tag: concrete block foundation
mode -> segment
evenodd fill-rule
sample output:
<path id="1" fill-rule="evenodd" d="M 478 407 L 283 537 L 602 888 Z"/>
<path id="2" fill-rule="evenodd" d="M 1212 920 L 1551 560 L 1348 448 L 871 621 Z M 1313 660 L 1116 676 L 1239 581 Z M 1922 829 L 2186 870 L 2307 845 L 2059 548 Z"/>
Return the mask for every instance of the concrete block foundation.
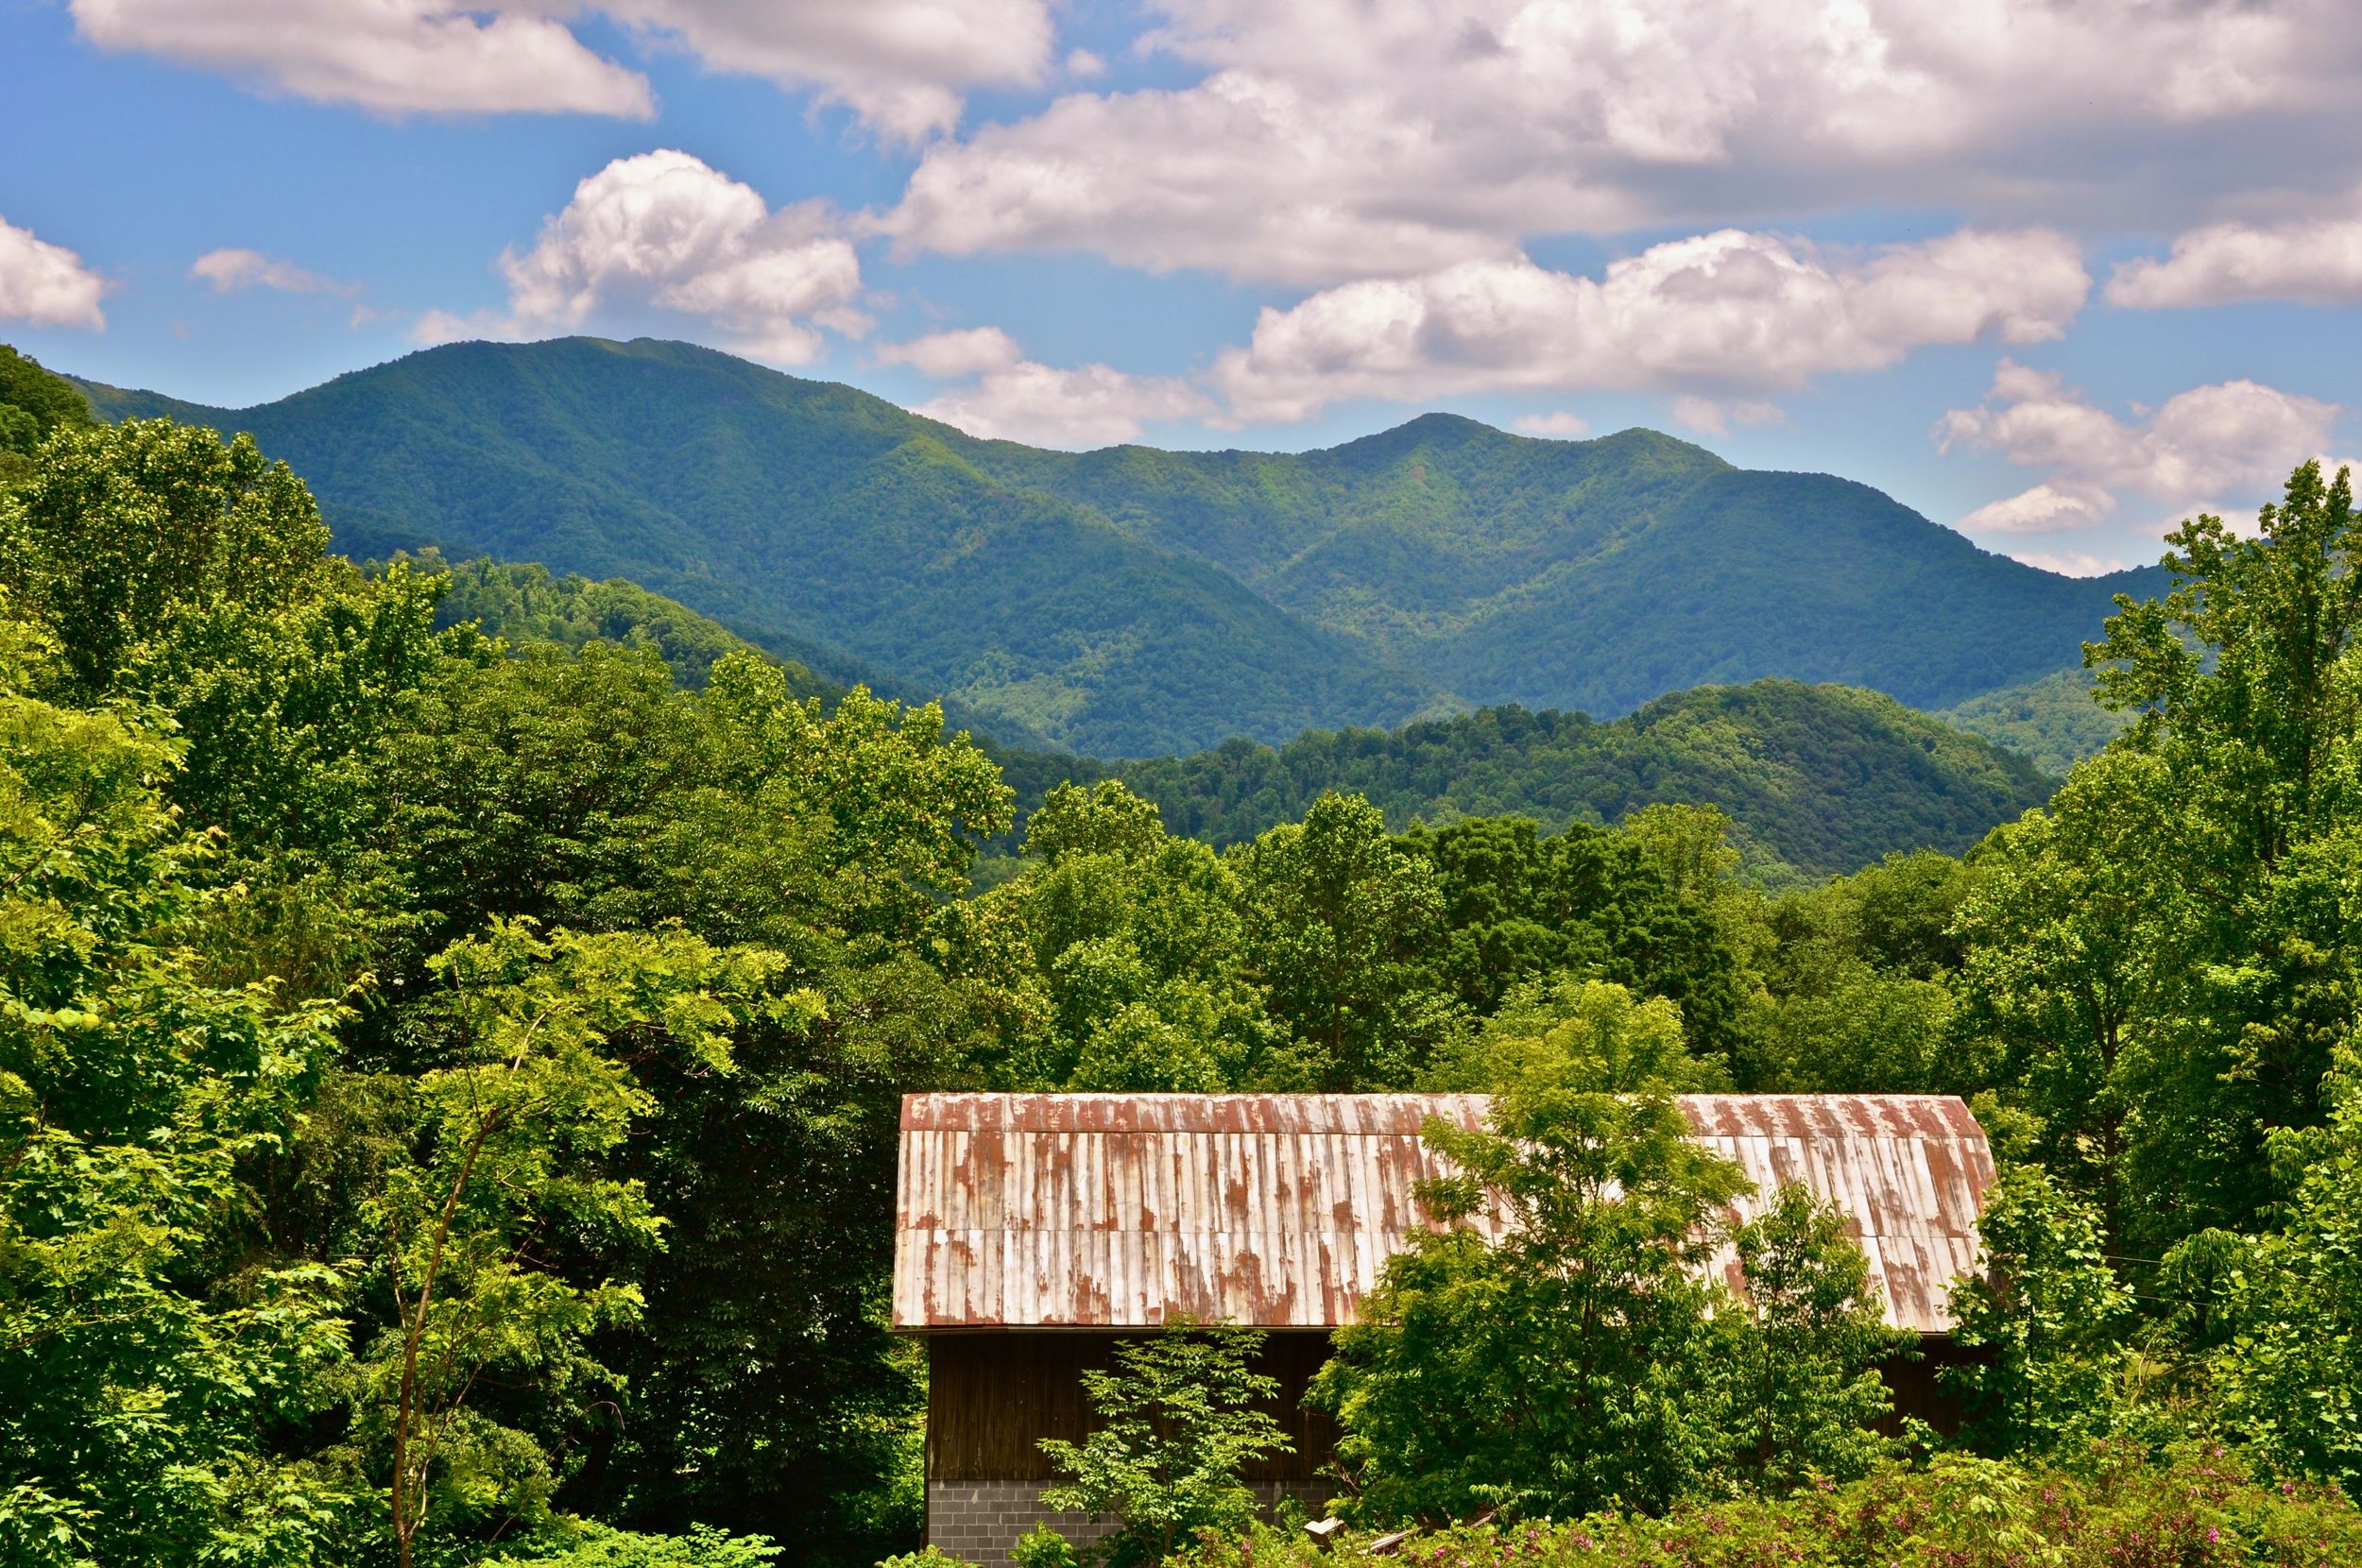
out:
<path id="1" fill-rule="evenodd" d="M 1047 1510 L 1039 1501 L 1043 1485 L 1040 1481 L 947 1482 L 930 1481 L 927 1487 L 927 1542 L 940 1551 L 984 1568 L 1001 1568 L 1017 1540 L 1039 1524 L 1046 1523 L 1078 1546 L 1093 1542 L 1112 1532 L 1112 1523 L 1093 1523 L 1085 1515 Z M 1316 1517 L 1331 1494 L 1327 1486 L 1268 1482 L 1254 1486 L 1267 1512 L 1284 1495 L 1297 1496 Z"/>

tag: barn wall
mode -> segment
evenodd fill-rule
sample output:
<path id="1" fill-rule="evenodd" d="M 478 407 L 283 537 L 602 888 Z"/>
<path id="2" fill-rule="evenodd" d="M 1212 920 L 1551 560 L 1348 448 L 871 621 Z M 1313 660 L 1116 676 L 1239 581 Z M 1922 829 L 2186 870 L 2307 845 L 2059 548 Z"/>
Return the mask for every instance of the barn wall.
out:
<path id="1" fill-rule="evenodd" d="M 1056 1474 L 1037 1446 L 1047 1437 L 1081 1442 L 1092 1424 L 1080 1380 L 1085 1369 L 1107 1369 L 1122 1336 L 1087 1331 L 1001 1331 L 931 1335 L 927 1473 L 930 1479 L 950 1483 L 1053 1480 Z M 1328 1354 L 1326 1332 L 1270 1333 L 1256 1368 L 1279 1381 L 1279 1393 L 1266 1407 L 1294 1440 L 1296 1453 L 1274 1457 L 1248 1468 L 1248 1480 L 1310 1483 L 1333 1448 L 1337 1432 L 1327 1416 L 1301 1404 L 1310 1379 Z"/>

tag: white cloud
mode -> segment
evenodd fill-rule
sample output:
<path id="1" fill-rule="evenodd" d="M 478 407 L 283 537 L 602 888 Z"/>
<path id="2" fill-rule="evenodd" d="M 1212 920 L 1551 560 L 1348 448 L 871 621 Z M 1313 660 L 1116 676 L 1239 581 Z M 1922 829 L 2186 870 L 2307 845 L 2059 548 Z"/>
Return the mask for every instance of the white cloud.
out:
<path id="1" fill-rule="evenodd" d="M 1730 426 L 1758 427 L 1781 421 L 1784 412 L 1775 404 L 1758 401 L 1723 401 L 1686 394 L 1675 398 L 1670 412 L 1673 422 L 1704 435 L 1716 436 L 1726 435 Z"/>
<path id="2" fill-rule="evenodd" d="M 2126 421 L 2089 401 L 2056 376 L 2004 360 L 1986 401 L 1974 409 L 1949 411 L 1935 430 L 1941 449 L 1967 446 L 1996 452 L 2015 465 L 2049 471 L 2044 483 L 1969 513 L 1958 524 L 1964 532 L 2024 535 L 2092 527 L 2111 519 L 2126 491 L 2165 504 L 2156 510 L 2176 519 L 2204 509 L 2225 514 L 2271 492 L 2296 465 L 2324 452 L 2332 443 L 2339 409 L 2336 404 L 2241 380 L 2192 388 Z"/>
<path id="3" fill-rule="evenodd" d="M 106 325 L 100 301 L 110 283 L 84 264 L 80 257 L 70 249 L 41 240 L 28 230 L 17 228 L 0 218 L 0 319 L 19 319 L 44 326 L 69 326 L 101 330 Z"/>
<path id="4" fill-rule="evenodd" d="M 914 141 L 956 126 L 969 86 L 1030 84 L 1047 71 L 1054 38 L 1046 0 L 864 0 L 859 4 L 779 4 L 767 0 L 71 0 L 81 34 L 103 48 L 150 52 L 301 97 L 396 113 L 571 111 L 646 119 L 655 111 L 645 76 L 593 52 L 569 26 L 578 14 L 601 13 L 655 45 L 686 48 L 712 70 L 757 76 L 846 105 L 892 137 Z"/>
<path id="5" fill-rule="evenodd" d="M 2268 225 L 2219 224 L 2198 229 L 2175 239 L 2168 260 L 2140 259 L 2117 266 L 2107 286 L 2106 297 L 2114 304 L 2137 308 L 2177 308 L 2270 298 L 2326 304 L 2362 303 L 2362 218 L 2322 218 Z"/>
<path id="6" fill-rule="evenodd" d="M 908 365 L 933 379 L 957 379 L 1014 366 L 1023 357 L 1018 343 L 1009 333 L 994 326 L 938 332 L 902 343 L 881 345 L 875 354 L 881 363 Z"/>
<path id="7" fill-rule="evenodd" d="M 1559 410 L 1542 414 L 1520 417 L 1513 422 L 1513 428 L 1519 433 L 1539 437 L 1560 439 L 1580 439 L 1588 434 L 1591 428 L 1589 421 L 1569 411 Z"/>
<path id="8" fill-rule="evenodd" d="M 358 292 L 358 285 L 328 279 L 283 260 L 273 258 L 252 248 L 228 247 L 206 252 L 191 265 L 190 276 L 210 282 L 217 293 L 229 293 L 254 286 L 288 293 L 327 293 L 349 298 Z"/>
<path id="9" fill-rule="evenodd" d="M 1138 440 L 1150 421 L 1201 418 L 1215 411 L 1204 391 L 1184 379 L 1135 375 L 1100 364 L 1060 368 L 1024 358 L 1018 341 L 999 328 L 987 327 L 940 332 L 877 349 L 880 361 L 910 365 L 930 377 L 946 380 L 974 378 L 968 384 L 945 390 L 914 411 L 978 436 L 1061 448 L 1088 449 Z"/>
<path id="10" fill-rule="evenodd" d="M 1609 264 L 1599 281 L 1543 268 L 1526 258 L 1463 263 L 1415 278 L 1354 282 L 1316 294 L 1289 309 L 1265 308 L 1246 347 L 1224 351 L 1213 371 L 1236 418 L 1306 419 L 1330 401 L 1360 397 L 1412 402 L 1481 390 L 1664 387 L 1693 392 L 1793 390 L 1820 373 L 1884 368 L 1921 346 L 1965 343 L 1989 335 L 2018 344 L 2055 337 L 2078 311 L 2090 286 L 2074 244 L 2049 231 L 1960 232 L 1933 241 L 1841 258 L 1779 236 L 1726 230 L 1659 245 Z"/>
<path id="11" fill-rule="evenodd" d="M 594 54 L 541 5 L 470 6 L 448 0 L 290 0 L 259 7 L 247 0 L 72 0 L 71 10 L 82 35 L 102 48 L 153 53 L 313 101 L 351 104 L 386 113 L 576 112 L 646 119 L 654 113 L 654 98 L 644 77 Z"/>
<path id="12" fill-rule="evenodd" d="M 1148 421 L 1195 418 L 1212 412 L 1210 400 L 1185 380 L 1134 376 L 1096 363 L 1068 369 L 1023 361 L 985 374 L 973 386 L 948 391 L 914 410 L 986 439 L 1006 439 L 1036 445 L 1085 450 L 1138 440 Z"/>
<path id="13" fill-rule="evenodd" d="M 633 26 L 659 31 L 692 48 L 709 69 L 766 77 L 789 88 L 813 87 L 825 101 L 844 103 L 888 135 L 912 143 L 953 128 L 961 116 L 964 89 L 982 85 L 1022 86 L 1037 81 L 1050 70 L 1055 35 L 1047 0 L 859 0 L 855 3 L 782 3 L 779 0 L 597 0 L 597 9 Z"/>
<path id="14" fill-rule="evenodd" d="M 426 342 L 460 335 L 516 336 L 575 330 L 604 308 L 649 306 L 702 317 L 731 336 L 735 349 L 776 363 L 803 365 L 818 355 L 822 346 L 813 322 L 855 336 L 867 324 L 854 307 L 861 288 L 858 257 L 821 206 L 810 203 L 771 212 L 760 194 L 681 151 L 662 150 L 618 160 L 579 183 L 568 207 L 547 221 L 530 250 L 504 252 L 499 264 L 511 291 L 505 317 L 463 319 L 436 311 L 421 318 L 416 336 Z"/>
<path id="15" fill-rule="evenodd" d="M 2073 552 L 2063 553 L 2028 552 L 2014 558 L 2038 569 L 2074 577 L 2092 577 L 2125 569 L 2130 563 L 2120 558 L 2098 556 L 2088 553 Z"/>
<path id="16" fill-rule="evenodd" d="M 1184 87 L 1069 94 L 1031 116 L 930 147 L 886 226 L 909 247 L 951 252 L 1084 249 L 1151 269 L 1191 267 L 1311 287 L 1507 256 L 1532 234 L 1780 217 L 1879 200 L 1967 209 L 2006 221 L 2090 222 L 2099 213 L 2175 226 L 2213 216 L 2253 185 L 2257 156 L 2319 187 L 2362 176 L 2362 146 L 2347 132 L 2362 60 L 2362 9 L 2341 0 L 1159 0 L 1163 25 L 1142 43 L 1204 77 Z"/>
<path id="17" fill-rule="evenodd" d="M 1959 520 L 1957 527 L 1968 534 L 2045 534 L 2097 526 L 2106 521 L 2115 506 L 2115 500 L 2104 487 L 2062 476 L 2058 482 L 2042 484 L 1973 510 Z"/>

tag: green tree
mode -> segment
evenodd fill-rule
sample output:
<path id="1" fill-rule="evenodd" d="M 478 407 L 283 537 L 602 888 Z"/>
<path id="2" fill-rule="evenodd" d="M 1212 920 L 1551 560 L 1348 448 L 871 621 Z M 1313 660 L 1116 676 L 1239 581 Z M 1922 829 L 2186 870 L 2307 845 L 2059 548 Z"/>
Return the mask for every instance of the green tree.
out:
<path id="1" fill-rule="evenodd" d="M 1275 1019 L 1292 1029 L 1306 1048 L 1313 1082 L 1324 1090 L 1365 1091 L 1406 1085 L 1446 1036 L 1454 1020 L 1448 998 L 1420 983 L 1428 950 L 1439 933 L 1443 908 L 1430 864 L 1394 846 L 1378 810 L 1360 797 L 1331 794 L 1317 801 L 1301 823 L 1275 827 L 1227 856 L 1241 884 L 1246 955 Z"/>
<path id="2" fill-rule="evenodd" d="M 1733 1428 L 1738 1439 L 1735 1467 L 1758 1491 L 1786 1493 L 1814 1477 L 1845 1480 L 1864 1474 L 1893 1447 L 1872 1424 L 1891 1410 L 1891 1395 L 1876 1365 L 1904 1352 L 1915 1337 L 1887 1326 L 1883 1304 L 1862 1250 L 1850 1239 L 1844 1216 L 1795 1183 L 1782 1185 L 1760 1215 L 1738 1228 L 1733 1240 L 1745 1283 L 1748 1315 L 1739 1332 L 1733 1387 Z"/>
<path id="3" fill-rule="evenodd" d="M 1481 1133 L 1430 1122 L 1426 1139 L 1463 1174 L 1422 1187 L 1421 1205 L 1446 1228 L 1413 1233 L 1315 1380 L 1314 1394 L 1344 1428 L 1338 1453 L 1359 1483 L 1358 1508 L 1371 1519 L 1470 1514 L 1489 1500 L 1530 1513 L 1578 1513 L 1617 1504 L 1649 1509 L 1714 1483 L 1728 1459 L 1728 1343 L 1729 1300 L 1704 1277 L 1721 1214 L 1746 1185 L 1737 1167 L 1693 1143 L 1680 1108 L 1663 1092 L 1621 1094 L 1535 1074 L 1507 1083 Z M 1501 1223 L 1496 1237 L 1479 1220 L 1489 1215 Z"/>
<path id="4" fill-rule="evenodd" d="M 1686 1046 L 1679 1009 L 1663 997 L 1639 999 L 1619 984 L 1563 977 L 1528 982 L 1512 990 L 1498 1011 L 1481 1024 L 1466 1047 L 1431 1077 L 1434 1088 L 1488 1091 L 1521 1083 L 1552 1086 L 1577 1085 L 1606 1093 L 1713 1091 L 1729 1087 L 1720 1063 L 1693 1056 Z"/>
<path id="5" fill-rule="evenodd" d="M 1276 1380 L 1253 1369 L 1264 1335 L 1230 1325 L 1198 1328 L 1173 1323 L 1156 1337 L 1117 1344 L 1113 1370 L 1086 1370 L 1082 1379 L 1097 1423 L 1082 1443 L 1044 1439 L 1040 1448 L 1070 1479 L 1043 1491 L 1044 1505 L 1116 1521 L 1117 1529 L 1100 1542 L 1095 1555 L 1109 1568 L 1150 1568 L 1193 1540 L 1200 1529 L 1239 1530 L 1255 1515 L 1256 1495 L 1241 1477 L 1245 1464 L 1272 1454 L 1292 1452 L 1292 1442 L 1265 1407 L 1279 1392 Z"/>
<path id="6" fill-rule="evenodd" d="M 370 1271 L 390 1287 L 390 1321 L 373 1336 L 361 1363 L 356 1403 L 374 1468 L 383 1466 L 396 1560 L 409 1568 L 422 1529 L 540 1516 L 553 1480 L 551 1458 L 526 1436 L 489 1418 L 473 1396 L 480 1380 L 598 1387 L 613 1380 L 586 1349 L 596 1328 L 634 1321 L 642 1304 L 637 1286 L 611 1277 L 574 1279 L 554 1258 L 579 1252 L 593 1259 L 657 1243 L 661 1223 L 639 1183 L 608 1175 L 604 1160 L 652 1105 L 623 1059 L 626 1052 L 670 1049 L 710 1073 L 730 1071 L 729 1035 L 745 1009 L 813 1008 L 812 997 L 767 997 L 779 961 L 761 951 L 724 953 L 687 934 L 537 937 L 527 925 L 502 922 L 441 953 L 430 967 L 445 983 L 442 1062 L 408 1084 L 417 1151 L 381 1170 L 360 1221 L 378 1240 Z"/>
<path id="7" fill-rule="evenodd" d="M 212 431 L 153 419 L 59 433 L 43 447 L 35 475 L 0 502 L 0 578 L 24 614 L 56 635 L 74 694 L 93 698 L 109 691 L 127 658 L 145 642 L 170 635 L 178 620 L 224 602 L 280 606 L 305 596 L 323 565 L 328 534 L 310 493 L 284 463 L 268 463 L 247 435 L 225 444 Z"/>
<path id="8" fill-rule="evenodd" d="M 2248 1239 L 2230 1260 L 2218 1348 L 2210 1368 L 2225 1423 L 2269 1461 L 2290 1471 L 2336 1482 L 2362 1498 L 2362 1058 L 2348 1047 L 2332 1080 L 2332 1116 L 2323 1128 L 2282 1131 L 2274 1138 L 2274 1154 L 2292 1183 L 2283 1228 Z"/>
<path id="9" fill-rule="evenodd" d="M 26 694 L 47 652 L 38 631 L 0 615 L 0 1557 L 60 1565 L 338 1561 L 342 1492 L 333 1477 L 281 1457 L 280 1441 L 327 1404 L 344 1347 L 334 1272 L 248 1254 L 249 1170 L 284 1138 L 332 1045 L 333 1009 L 279 1007 L 265 991 L 209 986 L 190 940 L 201 930 L 193 881 L 216 845 L 182 830 L 156 789 L 177 767 L 177 746 L 122 713 L 64 710 Z"/>
<path id="10" fill-rule="evenodd" d="M 2119 1396 L 2127 1362 L 2122 1338 L 2134 1300 L 2109 1265 L 2098 1215 L 2037 1165 L 2007 1167 L 1988 1192 L 1980 1222 L 1980 1271 L 1954 1284 L 1954 1342 L 1977 1357 L 1947 1372 L 1970 1406 L 1969 1441 L 1988 1454 L 2046 1453 L 2113 1433 L 2123 1411 Z"/>
<path id="11" fill-rule="evenodd" d="M 59 428 L 85 429 L 94 422 L 85 399 L 69 383 L 43 368 L 38 362 L 9 346 L 0 344 L 0 488 L 22 480 L 34 470 L 33 455 L 41 444 Z"/>
<path id="12" fill-rule="evenodd" d="M 1121 781 L 1107 778 L 1087 788 L 1070 781 L 1053 786 L 1025 824 L 1024 852 L 1053 865 L 1064 855 L 1079 852 L 1111 854 L 1130 859 L 1154 851 L 1166 842 L 1167 835 L 1155 805 L 1132 793 Z"/>
<path id="13" fill-rule="evenodd" d="M 1635 836 L 1580 823 L 1545 835 L 1532 822 L 1512 818 L 1471 818 L 1431 831 L 1416 827 L 1400 841 L 1402 848 L 1434 862 L 1447 932 L 1429 962 L 1437 980 L 1475 1012 L 1490 1012 L 1515 983 L 1558 972 L 1587 974 L 1678 1003 L 1697 1047 L 1709 1054 L 1728 1055 L 1744 985 L 1737 960 L 1716 915 L 1703 899 L 1678 894 Z"/>

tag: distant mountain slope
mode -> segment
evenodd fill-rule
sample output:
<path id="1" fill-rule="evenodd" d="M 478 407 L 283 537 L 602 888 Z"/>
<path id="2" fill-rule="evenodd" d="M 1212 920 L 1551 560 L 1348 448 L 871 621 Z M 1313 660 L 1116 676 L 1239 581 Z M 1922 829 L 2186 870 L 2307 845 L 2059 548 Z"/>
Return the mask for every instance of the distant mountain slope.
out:
<path id="1" fill-rule="evenodd" d="M 1769 679 L 1741 687 L 1704 687 L 1662 698 L 1623 718 L 1600 723 L 1577 714 L 1500 707 L 1394 730 L 1309 733 L 1278 749 L 1235 741 L 1214 751 L 1105 768 L 1160 806 L 1169 829 L 1226 844 L 1298 816 L 1324 789 L 1361 793 L 1382 807 L 1395 827 L 1482 814 L 1521 813 L 1554 827 L 1570 821 L 1614 822 L 1645 804 L 1667 802 L 1720 805 L 1759 861 L 1772 859 L 1812 878 L 1847 873 L 1894 851 L 1934 847 L 1956 853 L 2048 795 L 2052 782 L 2026 759 L 1915 711 L 1875 691 Z"/>
<path id="2" fill-rule="evenodd" d="M 1650 802 L 1716 803 L 1729 812 L 1758 870 L 1817 878 L 1848 872 L 1893 851 L 1931 846 L 1957 851 L 2045 796 L 2048 783 L 2024 759 L 1866 690 L 1770 680 L 1744 687 L 1702 689 L 1667 697 L 1626 718 L 1599 724 L 1579 714 L 1498 707 L 1387 731 L 1309 732 L 1277 749 L 1239 739 L 1193 755 L 1114 763 L 985 743 L 1018 791 L 1020 818 L 1059 780 L 1119 776 L 1158 804 L 1171 829 L 1226 844 L 1297 817 L 1326 789 L 1361 792 L 1379 803 L 1395 827 L 1481 814 L 1525 814 L 1554 828 L 1571 821 L 1613 821 Z M 480 560 L 453 567 L 445 620 L 472 620 L 510 640 L 548 639 L 577 647 L 594 638 L 656 648 L 689 684 L 700 684 L 715 657 L 744 643 L 725 627 L 629 582 L 555 578 L 542 568 Z M 833 697 L 833 690 L 793 663 L 789 679 L 796 691 Z"/>
<path id="3" fill-rule="evenodd" d="M 1920 707 L 1938 707 L 2058 669 L 2097 632 L 2114 591 L 2163 591 L 2154 569 L 2089 581 L 2062 577 L 1984 551 L 1868 486 L 1826 475 L 1739 470 L 1699 447 L 1641 429 L 1578 443 L 1518 437 L 1458 417 L 1428 415 L 1385 434 L 1304 455 L 1165 452 L 1129 447 L 1077 456 L 993 443 L 978 451 L 978 467 L 1085 504 L 1143 539 L 1215 561 L 1284 606 L 1366 639 L 1387 660 L 1470 698 L 1623 712 L 1670 690 L 1773 675 L 1871 686 Z"/>
<path id="4" fill-rule="evenodd" d="M 253 432 L 268 452 L 287 459 L 317 493 L 344 551 L 360 556 L 435 544 L 453 556 L 488 554 L 591 577 L 625 576 L 727 622 L 842 648 L 865 663 L 1060 745 L 1126 756 L 1211 743 L 1240 732 L 1282 739 L 1318 723 L 1401 721 L 1439 695 L 1378 663 L 1358 642 L 1286 613 L 1211 564 L 1155 548 L 1060 500 L 999 483 L 966 461 L 967 438 L 851 388 L 794 379 L 688 345 L 568 340 L 525 346 L 457 345 L 411 356 L 253 410 L 206 410 L 90 387 L 94 406 L 111 418 L 155 411 Z"/>
<path id="5" fill-rule="evenodd" d="M 1442 415 L 1322 452 L 1275 454 L 1116 449 L 1078 455 L 977 440 L 847 387 L 798 380 L 687 345 L 573 339 L 528 345 L 453 344 L 253 409 L 224 412 L 89 385 L 102 415 L 163 412 L 252 431 L 311 481 L 347 549 L 363 555 L 426 544 L 643 583 L 755 636 L 843 654 L 911 689 L 941 692 L 1006 732 L 1106 757 L 1189 750 L 1238 733 L 1276 742 L 1309 727 L 1393 723 L 1487 701 L 1621 713 L 1671 690 L 1769 676 L 1860 684 L 1937 707 L 2058 669 L 2098 626 L 2113 590 L 2154 591 L 2148 578 L 2068 580 L 1990 554 L 1874 491 L 1827 476 L 1738 471 L 1698 447 L 1642 430 L 1581 443 L 1531 440 Z"/>
<path id="6" fill-rule="evenodd" d="M 1980 694 L 1934 714 L 1954 727 L 1980 736 L 2025 757 L 2052 775 L 2062 776 L 2076 762 L 2101 750 L 2130 721 L 2130 716 L 2104 709 L 2092 697 L 2092 674 L 2079 664 L 2024 683 Z"/>

